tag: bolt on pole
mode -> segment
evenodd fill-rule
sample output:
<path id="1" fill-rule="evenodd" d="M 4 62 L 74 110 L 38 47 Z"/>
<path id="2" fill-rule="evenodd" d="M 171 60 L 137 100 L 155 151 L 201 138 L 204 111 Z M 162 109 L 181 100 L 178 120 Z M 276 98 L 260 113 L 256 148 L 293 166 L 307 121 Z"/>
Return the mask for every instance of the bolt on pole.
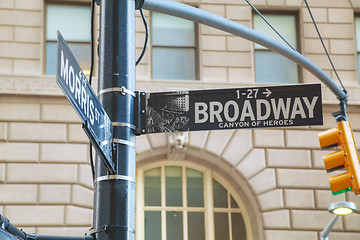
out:
<path id="1" fill-rule="evenodd" d="M 92 231 L 97 240 L 135 240 L 135 179 L 136 163 L 135 140 L 135 133 L 132 127 L 134 124 L 134 95 L 130 94 L 135 91 L 135 0 L 101 0 L 100 5 L 99 73 L 99 80 L 98 91 L 103 92 L 99 97 L 100 101 L 110 118 L 114 126 L 113 137 L 113 159 L 116 169 L 116 175 L 110 175 L 106 167 L 97 155 L 96 161 L 94 199 L 93 227 Z M 119 91 L 118 89 L 124 89 L 127 91 Z"/>

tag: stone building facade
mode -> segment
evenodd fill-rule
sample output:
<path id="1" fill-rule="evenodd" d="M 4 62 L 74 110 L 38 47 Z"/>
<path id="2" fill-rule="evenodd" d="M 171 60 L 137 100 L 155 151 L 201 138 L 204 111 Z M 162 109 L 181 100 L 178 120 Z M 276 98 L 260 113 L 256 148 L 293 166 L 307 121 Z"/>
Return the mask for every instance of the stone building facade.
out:
<path id="1" fill-rule="evenodd" d="M 92 226 L 93 185 L 89 160 L 88 140 L 81 128 L 80 120 L 57 85 L 55 76 L 46 74 L 46 5 L 56 3 L 89 5 L 89 1 L 0 0 L 0 213 L 27 232 L 48 235 L 82 235 Z M 321 232 L 332 216 L 326 209 L 331 202 L 348 200 L 360 204 L 360 199 L 351 192 L 332 197 L 321 156 L 327 153 L 320 150 L 317 133 L 337 126 L 331 113 L 339 110 L 337 98 L 322 84 L 324 126 L 191 132 L 178 134 L 151 134 L 137 137 L 136 142 L 138 177 L 137 203 L 138 239 L 144 239 L 144 192 L 144 175 L 148 169 L 172 165 L 194 169 L 212 176 L 230 193 L 241 209 L 246 227 L 247 239 L 260 240 L 298 239 L 319 240 Z M 200 24 L 196 28 L 196 80 L 161 80 L 153 77 L 151 43 L 142 61 L 136 68 L 138 90 L 145 92 L 273 85 L 277 83 L 257 83 L 255 73 L 254 44 L 248 41 Z M 356 18 L 360 10 L 360 0 L 312 0 L 308 1 L 335 66 L 349 94 L 348 116 L 353 126 L 356 142 L 360 144 L 360 91 L 357 60 Z M 300 0 L 252 0 L 253 4 L 264 13 L 295 13 L 297 21 L 297 43 L 299 51 L 326 72 L 333 79 L 337 79 L 323 50 L 304 2 Z M 252 28 L 254 12 L 246 2 L 241 0 L 184 0 L 183 2 L 227 18 Z M 360 214 L 353 214 L 339 219 L 330 235 L 331 239 L 360 239 Z M 136 14 L 136 55 L 141 52 L 145 34 L 141 16 Z M 318 79 L 306 70 L 299 69 L 299 83 L 319 83 Z M 209 233 L 205 239 L 215 239 L 212 222 L 206 209 L 205 231 Z M 152 14 L 146 11 L 146 16 L 150 25 Z M 96 6 L 96 23 L 99 16 L 99 10 Z"/>

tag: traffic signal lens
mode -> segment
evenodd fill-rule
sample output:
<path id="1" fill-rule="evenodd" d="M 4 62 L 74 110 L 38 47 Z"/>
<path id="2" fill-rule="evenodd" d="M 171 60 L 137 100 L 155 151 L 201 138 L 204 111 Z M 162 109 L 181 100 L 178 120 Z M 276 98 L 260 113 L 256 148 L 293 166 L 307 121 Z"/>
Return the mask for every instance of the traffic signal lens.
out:
<path id="1" fill-rule="evenodd" d="M 333 153 L 328 154 L 323 157 L 325 168 L 326 169 L 328 173 L 337 170 L 342 169 L 346 167 L 347 169 L 346 162 L 346 157 L 342 149 Z"/>
<path id="2" fill-rule="evenodd" d="M 349 173 L 347 171 L 346 173 L 342 173 L 342 174 L 331 177 L 329 179 L 330 186 L 334 196 L 335 195 L 336 195 L 347 192 L 347 191 L 351 191 L 351 177 Z"/>
<path id="3" fill-rule="evenodd" d="M 340 139 L 340 133 L 338 128 L 332 128 L 334 129 L 330 129 L 319 134 L 318 135 L 320 143 L 320 145 L 323 150 L 329 148 L 335 147 L 339 145 Z"/>
<path id="4" fill-rule="evenodd" d="M 349 188 L 344 189 L 337 192 L 332 192 L 332 195 L 336 196 L 337 195 L 348 192 L 348 191 L 352 191 L 351 190 L 350 186 Z"/>

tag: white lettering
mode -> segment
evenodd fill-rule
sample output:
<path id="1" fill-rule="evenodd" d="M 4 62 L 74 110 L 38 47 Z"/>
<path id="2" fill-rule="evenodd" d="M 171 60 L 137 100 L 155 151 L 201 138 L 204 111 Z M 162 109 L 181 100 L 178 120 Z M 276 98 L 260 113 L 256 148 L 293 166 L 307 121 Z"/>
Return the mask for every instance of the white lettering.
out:
<path id="1" fill-rule="evenodd" d="M 210 122 L 212 123 L 214 122 L 214 118 L 215 116 L 218 122 L 223 122 L 222 118 L 221 118 L 220 114 L 223 110 L 223 105 L 219 102 L 210 102 Z"/>
<path id="2" fill-rule="evenodd" d="M 70 83 L 72 79 L 73 83 L 75 80 L 75 75 L 73 67 L 70 65 L 69 70 L 69 78 L 68 76 L 69 81 L 66 81 L 67 85 L 69 85 L 69 83 L 72 84 Z M 71 88 L 70 89 L 71 91 Z"/>
<path id="3" fill-rule="evenodd" d="M 64 54 L 62 50 L 61 52 L 61 72 L 60 70 L 61 77 L 63 77 L 64 78 L 66 83 L 68 84 L 68 59 L 64 60 Z"/>
<path id="4" fill-rule="evenodd" d="M 100 114 L 98 110 L 97 109 L 96 107 L 95 110 L 95 119 L 99 125 L 100 121 L 100 117 L 99 119 Z"/>
<path id="5" fill-rule="evenodd" d="M 276 106 L 276 102 L 275 99 L 271 99 L 271 102 L 274 114 L 275 119 L 279 119 L 280 118 L 280 114 L 282 111 L 283 116 L 285 119 L 289 118 L 290 106 L 291 98 L 287 98 L 286 101 L 286 106 L 285 106 L 283 98 L 279 98 L 278 104 Z"/>
<path id="6" fill-rule="evenodd" d="M 303 99 L 307 108 L 308 108 L 309 114 L 309 118 L 313 118 L 314 116 L 314 108 L 318 99 L 318 96 L 314 96 L 316 97 L 313 97 L 312 102 L 310 103 L 307 97 L 303 97 Z"/>
<path id="7" fill-rule="evenodd" d="M 90 105 L 89 103 L 90 107 L 90 122 L 92 126 L 94 123 L 94 113 L 93 108 L 94 110 L 94 104 L 92 100 L 90 98 Z"/>
<path id="8" fill-rule="evenodd" d="M 256 102 L 257 116 L 257 120 L 263 120 L 267 119 L 270 115 L 271 111 L 270 103 L 267 100 L 263 99 L 257 99 Z M 261 105 L 264 105 L 265 107 L 265 113 L 266 114 L 262 115 L 262 109 Z"/>
<path id="9" fill-rule="evenodd" d="M 89 101 L 90 96 L 88 94 L 87 96 L 87 102 L 86 106 L 87 106 L 86 112 L 87 114 L 87 118 L 89 118 L 90 111 L 89 110 L 90 106 Z"/>
<path id="10" fill-rule="evenodd" d="M 81 91 L 81 105 L 80 105 L 83 110 L 85 115 L 87 114 L 86 111 L 86 91 L 83 85 L 82 84 Z"/>
<path id="11" fill-rule="evenodd" d="M 69 77 L 69 84 L 68 84 L 70 88 L 71 93 L 74 93 L 75 87 L 75 79 L 74 74 L 70 74 Z M 73 68 L 71 67 L 70 66 L 70 71 L 74 72 L 73 71 Z"/>
<path id="12" fill-rule="evenodd" d="M 208 108 L 206 103 L 202 102 L 196 102 L 195 105 L 195 123 L 203 123 L 207 121 L 208 119 L 207 108 Z M 203 117 L 201 118 L 200 119 L 200 114 Z"/>
<path id="13" fill-rule="evenodd" d="M 292 111 L 291 116 L 290 118 L 294 119 L 296 116 L 296 115 L 300 114 L 302 118 L 306 118 L 306 116 L 304 110 L 304 109 L 301 102 L 300 97 L 296 97 L 294 101 L 294 103 Z"/>
<path id="14" fill-rule="evenodd" d="M 78 104 L 81 105 L 81 96 L 80 98 L 81 92 L 81 83 L 79 78 L 76 74 L 75 90 L 75 101 L 76 99 L 78 100 Z"/>
<path id="15" fill-rule="evenodd" d="M 250 122 L 224 122 L 226 123 L 220 122 L 218 126 L 220 127 L 218 128 L 237 128 L 250 127 Z M 254 122 L 254 124 L 252 121 L 252 125 L 257 124 L 259 125 L 260 121 L 259 123 Z"/>
<path id="16" fill-rule="evenodd" d="M 224 107 L 224 115 L 226 120 L 230 122 L 232 122 L 236 120 L 238 118 L 239 114 L 239 107 L 237 103 L 235 101 L 231 100 L 227 102 L 226 103 Z M 234 111 L 233 117 L 232 118 L 229 114 L 229 107 L 233 105 Z"/>
<path id="17" fill-rule="evenodd" d="M 250 101 L 249 100 L 245 100 L 240 119 L 240 121 L 244 121 L 245 117 L 250 117 L 250 118 L 253 122 L 255 119 L 253 111 L 251 107 Z"/>

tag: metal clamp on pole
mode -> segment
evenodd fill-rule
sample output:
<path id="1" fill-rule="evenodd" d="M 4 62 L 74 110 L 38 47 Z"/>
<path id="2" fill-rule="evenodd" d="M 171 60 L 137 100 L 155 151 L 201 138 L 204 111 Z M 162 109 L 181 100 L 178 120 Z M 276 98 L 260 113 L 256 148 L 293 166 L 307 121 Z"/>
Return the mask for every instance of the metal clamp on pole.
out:
<path id="1" fill-rule="evenodd" d="M 103 89 L 99 91 L 98 96 L 99 96 L 106 93 L 113 92 L 119 92 L 123 95 L 128 94 L 134 97 L 135 98 L 136 96 L 134 92 L 128 89 L 123 86 L 121 87 L 116 87 Z"/>
<path id="2" fill-rule="evenodd" d="M 135 144 L 127 140 L 119 139 L 113 139 L 112 141 L 113 143 L 117 143 L 130 146 L 130 147 L 135 148 Z"/>
<path id="3" fill-rule="evenodd" d="M 130 229 L 130 228 L 126 226 L 116 225 L 104 225 L 101 229 L 97 229 L 91 228 L 89 231 L 89 233 L 92 235 L 96 235 L 94 234 L 99 233 L 103 232 L 106 233 L 114 231 L 127 231 L 132 233 L 135 234 L 135 229 Z"/>
<path id="4" fill-rule="evenodd" d="M 135 181 L 132 177 L 124 175 L 104 175 L 106 176 L 102 176 L 95 179 L 94 182 L 95 183 L 102 181 L 117 180 L 127 181 L 135 183 Z"/>
<path id="5" fill-rule="evenodd" d="M 117 122 L 112 122 L 113 126 L 116 127 L 127 127 L 133 130 L 136 130 L 136 126 L 129 123 Z"/>
<path id="6" fill-rule="evenodd" d="M 135 144 L 127 140 L 114 138 L 114 139 L 111 140 L 112 143 L 117 143 L 130 146 L 131 147 L 135 148 Z M 110 140 L 106 140 L 106 141 L 101 142 L 101 146 L 103 146 L 110 143 Z"/>

